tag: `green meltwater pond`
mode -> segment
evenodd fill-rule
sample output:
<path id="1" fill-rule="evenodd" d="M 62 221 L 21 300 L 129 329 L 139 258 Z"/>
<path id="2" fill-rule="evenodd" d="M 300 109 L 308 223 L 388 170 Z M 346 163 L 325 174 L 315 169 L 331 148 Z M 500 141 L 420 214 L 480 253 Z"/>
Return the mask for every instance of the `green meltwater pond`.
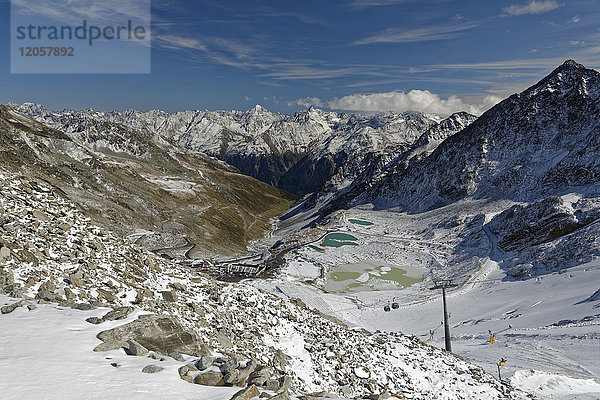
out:
<path id="1" fill-rule="evenodd" d="M 359 244 L 355 242 L 359 239 L 351 235 L 343 233 L 335 232 L 337 233 L 331 233 L 326 236 L 322 242 L 321 246 L 334 247 L 340 247 L 345 245 L 349 245 L 356 246 Z"/>
<path id="2" fill-rule="evenodd" d="M 422 275 L 427 271 L 419 267 L 405 267 L 401 268 L 390 264 L 384 264 L 376 262 L 366 261 L 365 262 L 332 267 L 328 274 L 326 283 L 324 287 L 325 290 L 332 293 L 343 293 L 365 291 L 394 290 L 405 288 L 422 281 Z"/>
<path id="3" fill-rule="evenodd" d="M 371 226 L 375 224 L 374 223 L 367 221 L 355 219 L 349 219 L 348 221 L 351 223 L 359 225 L 367 226 Z"/>

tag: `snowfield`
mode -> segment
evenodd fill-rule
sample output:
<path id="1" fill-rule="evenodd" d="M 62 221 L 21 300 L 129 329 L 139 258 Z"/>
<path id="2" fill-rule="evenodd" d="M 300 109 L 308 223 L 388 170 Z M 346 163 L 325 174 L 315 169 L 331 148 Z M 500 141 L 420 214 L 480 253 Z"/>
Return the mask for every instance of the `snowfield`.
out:
<path id="1" fill-rule="evenodd" d="M 122 349 L 106 352 L 96 352 L 90 351 L 101 342 L 95 336 L 99 332 L 136 319 L 140 311 L 131 314 L 126 320 L 107 322 L 102 325 L 92 325 L 84 320 L 91 316 L 100 317 L 110 310 L 105 308 L 91 311 L 81 311 L 50 304 L 36 306 L 35 310 L 29 311 L 24 306 L 0 318 L 0 330 L 2 337 L 0 344 L 0 386 L 3 400 L 48 399 L 88 399 L 92 400 L 119 399 L 130 399 L 135 400 L 175 398 L 185 400 L 209 399 L 229 400 L 240 388 L 221 388 L 192 385 L 180 379 L 177 370 L 181 364 L 167 356 L 163 362 L 143 357 L 128 356 Z M 140 371 L 148 364 L 159 364 L 164 370 L 154 374 L 147 374 Z M 0 306 L 16 301 L 0 294 Z"/>
<path id="2" fill-rule="evenodd" d="M 543 398 L 558 399 L 600 399 L 600 328 L 600 303 L 596 297 L 586 302 L 600 287 L 600 259 L 564 271 L 544 274 L 531 279 L 519 280 L 508 276 L 494 260 L 505 255 L 497 247 L 498 241 L 485 226 L 501 209 L 509 208 L 510 203 L 502 202 L 483 203 L 467 201 L 415 216 L 391 211 L 372 211 L 365 208 L 355 208 L 336 215 L 325 228 L 345 231 L 358 238 L 359 246 L 325 247 L 322 253 L 306 246 L 289 256 L 289 265 L 282 277 L 269 282 L 253 281 L 249 283 L 285 297 L 302 299 L 308 305 L 341 319 L 351 327 L 412 334 L 437 347 L 444 348 L 441 293 L 430 291 L 434 279 L 451 278 L 461 286 L 447 292 L 453 351 L 468 360 L 482 366 L 491 374 L 498 376 L 496 363 L 505 356 L 507 363 L 501 369 L 503 379 L 509 378 L 513 385 Z M 343 294 L 328 293 L 323 290 L 326 282 L 322 278 L 330 266 L 357 262 L 361 260 L 376 260 L 397 265 L 420 265 L 428 268 L 424 281 L 402 290 L 372 291 Z M 393 300 L 399 304 L 399 309 L 384 313 L 383 307 Z M 349 218 L 373 222 L 372 227 L 349 223 Z M 476 224 L 470 223 L 473 211 L 485 213 Z M 496 333 L 495 344 L 489 344 L 490 331 Z M 453 223 L 453 218 L 466 221 L 465 225 Z M 317 265 L 325 271 L 322 275 L 314 272 Z M 434 340 L 429 339 L 429 330 L 435 330 Z M 571 196 L 572 201 L 577 201 L 579 196 Z"/>

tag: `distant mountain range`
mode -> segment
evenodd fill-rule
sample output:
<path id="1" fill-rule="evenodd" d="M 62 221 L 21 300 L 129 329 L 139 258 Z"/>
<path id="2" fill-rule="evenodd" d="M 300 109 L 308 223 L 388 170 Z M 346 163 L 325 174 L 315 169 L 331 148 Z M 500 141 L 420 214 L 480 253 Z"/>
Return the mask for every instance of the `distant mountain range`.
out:
<path id="1" fill-rule="evenodd" d="M 354 171 L 356 164 L 373 153 L 392 155 L 412 144 L 427 130 L 442 120 L 439 116 L 414 112 L 396 113 L 386 113 L 364 116 L 323 111 L 313 108 L 291 115 L 270 112 L 259 105 L 247 111 L 184 111 L 171 114 L 161 111 L 142 112 L 131 110 L 106 113 L 89 110 L 79 111 L 65 110 L 58 112 L 47 110 L 39 105 L 28 103 L 21 105 L 10 104 L 17 110 L 52 128 L 78 136 L 87 136 L 87 121 L 125 126 L 143 134 L 181 147 L 217 158 L 237 168 L 243 173 L 298 195 L 303 195 L 322 189 L 336 174 L 338 182 L 351 179 L 346 173 Z"/>

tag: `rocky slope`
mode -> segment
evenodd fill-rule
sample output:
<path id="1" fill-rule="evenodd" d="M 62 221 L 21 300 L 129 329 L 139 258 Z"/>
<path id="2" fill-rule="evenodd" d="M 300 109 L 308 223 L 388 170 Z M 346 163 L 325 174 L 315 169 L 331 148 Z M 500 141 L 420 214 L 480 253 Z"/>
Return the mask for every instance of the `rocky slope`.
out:
<path id="1" fill-rule="evenodd" d="M 600 73 L 586 68 L 572 61 L 567 61 L 538 83 L 522 93 L 513 95 L 488 111 L 466 128 L 442 142 L 431 155 L 412 164 L 404 173 L 391 175 L 380 182 L 375 182 L 359 201 L 374 201 L 381 207 L 398 206 L 409 212 L 418 212 L 442 206 L 466 197 L 528 201 L 536 200 L 548 195 L 565 193 L 572 188 L 592 187 L 594 191 L 600 177 L 598 161 L 600 153 L 600 121 L 597 117 L 600 110 Z"/>
<path id="2" fill-rule="evenodd" d="M 586 198 L 571 195 L 564 198 L 558 196 L 546 198 L 536 202 L 524 205 L 516 205 L 495 216 L 488 224 L 490 230 L 498 239 L 498 247 L 505 252 L 501 265 L 512 276 L 524 278 L 564 269 L 591 261 L 600 254 L 600 243 L 598 243 L 598 221 L 600 217 L 600 199 L 592 197 Z"/>
<path id="3" fill-rule="evenodd" d="M 247 242 L 262 236 L 270 228 L 271 220 L 289 203 L 279 190 L 239 173 L 229 165 L 200 153 L 195 153 L 156 138 L 152 135 L 119 124 L 88 119 L 67 120 L 58 130 L 37 122 L 8 106 L 0 106 L 0 167 L 49 182 L 63 192 L 97 223 L 124 235 L 134 234 L 137 240 L 151 249 L 179 248 L 178 256 L 191 249 L 190 241 L 211 254 L 228 254 L 245 252 Z"/>
<path id="4" fill-rule="evenodd" d="M 61 306 L 82 309 L 103 306 L 115 308 L 101 318 L 89 318 L 90 324 L 122 319 L 132 311 L 131 305 L 155 313 L 97 335 L 101 341 L 94 351 L 105 351 L 122 348 L 132 356 L 151 356 L 155 366 L 146 366 L 145 372 L 160 372 L 160 358 L 168 355 L 181 360 L 180 377 L 192 384 L 249 386 L 246 399 L 263 391 L 280 392 L 280 399 L 287 398 L 287 391 L 298 394 L 323 391 L 348 397 L 375 396 L 388 392 L 415 399 L 438 398 L 440 394 L 449 399 L 497 399 L 526 398 L 525 394 L 499 383 L 479 368 L 443 351 L 423 344 L 417 338 L 394 334 L 352 331 L 307 309 L 301 302 L 289 302 L 242 284 L 221 283 L 160 258 L 94 224 L 71 203 L 44 183 L 1 171 L 0 180 L 3 189 L 0 193 L 0 292 L 27 299 L 2 308 L 3 315 L 27 304 L 32 310 L 37 302 L 58 302 Z M 187 361 L 180 353 L 198 357 L 196 362 Z"/>

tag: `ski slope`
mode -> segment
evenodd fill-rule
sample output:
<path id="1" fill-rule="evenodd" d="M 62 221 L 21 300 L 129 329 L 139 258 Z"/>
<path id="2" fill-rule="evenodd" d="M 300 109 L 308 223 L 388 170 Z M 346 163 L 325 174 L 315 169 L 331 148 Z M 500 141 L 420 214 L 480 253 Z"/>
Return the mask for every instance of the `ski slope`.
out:
<path id="1" fill-rule="evenodd" d="M 503 254 L 497 247 L 497 239 L 485 225 L 506 203 L 489 205 L 469 204 L 450 207 L 417 217 L 393 212 L 358 209 L 347 211 L 351 218 L 375 222 L 373 226 L 366 227 L 349 224 L 346 215 L 335 222 L 335 227 L 347 231 L 359 239 L 359 246 L 327 249 L 324 254 L 302 250 L 297 258 L 291 257 L 289 271 L 280 278 L 269 282 L 253 283 L 267 289 L 277 286 L 281 296 L 301 299 L 311 306 L 343 320 L 350 326 L 364 328 L 371 331 L 399 331 L 416 336 L 434 346 L 444 348 L 444 328 L 437 329 L 433 340 L 429 340 L 429 331 L 438 328 L 443 318 L 441 292 L 428 290 L 433 285 L 429 274 L 422 283 L 403 290 L 363 292 L 341 295 L 326 293 L 321 289 L 322 280 L 315 280 L 313 271 L 305 277 L 308 285 L 302 279 L 302 267 L 312 260 L 324 267 L 367 259 L 391 262 L 400 265 L 413 262 L 433 269 L 450 258 L 449 249 L 459 243 L 457 237 L 463 233 L 442 229 L 427 231 L 435 220 L 470 212 L 469 207 L 477 207 L 486 212 L 479 229 L 487 243 L 475 268 L 458 267 L 463 278 L 456 281 L 461 286 L 447 292 L 453 352 L 481 366 L 493 375 L 498 376 L 496 363 L 505 356 L 507 363 L 501 370 L 503 380 L 510 378 L 514 385 L 542 398 L 557 399 L 600 399 L 600 302 L 586 300 L 600 288 L 600 260 L 563 271 L 525 280 L 510 279 L 496 262 Z M 456 270 L 436 270 L 436 278 L 456 276 Z M 386 313 L 382 308 L 394 299 L 399 303 L 398 309 Z M 495 344 L 489 344 L 490 332 L 499 332 Z"/>

